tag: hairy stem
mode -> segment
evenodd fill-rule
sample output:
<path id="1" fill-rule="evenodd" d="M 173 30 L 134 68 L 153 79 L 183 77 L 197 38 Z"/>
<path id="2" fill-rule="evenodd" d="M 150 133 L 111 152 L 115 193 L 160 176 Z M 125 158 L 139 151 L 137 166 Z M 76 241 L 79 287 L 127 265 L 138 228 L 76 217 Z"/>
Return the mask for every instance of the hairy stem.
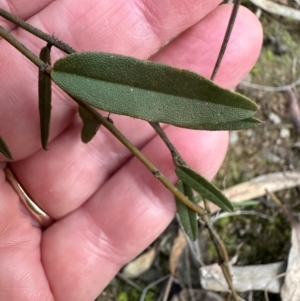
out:
<path id="1" fill-rule="evenodd" d="M 0 9 L 0 16 L 1 16 L 6 19 L 15 24 L 34 35 L 43 40 L 51 44 L 64 52 L 68 54 L 74 53 L 75 51 L 74 49 L 54 36 L 49 35 L 36 28 L 22 20 L 15 16 L 2 9 Z"/>

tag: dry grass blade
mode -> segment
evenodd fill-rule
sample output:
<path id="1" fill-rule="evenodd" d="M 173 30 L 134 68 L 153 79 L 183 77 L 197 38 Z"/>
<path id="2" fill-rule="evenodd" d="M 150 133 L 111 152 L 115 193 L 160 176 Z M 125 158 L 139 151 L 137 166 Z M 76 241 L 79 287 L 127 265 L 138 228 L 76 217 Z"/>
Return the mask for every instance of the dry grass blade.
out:
<path id="1" fill-rule="evenodd" d="M 300 297 L 300 289 L 299 285 L 300 271 L 300 224 L 299 219 L 295 217 L 291 211 L 287 206 L 283 205 L 279 198 L 277 198 L 273 193 L 269 192 L 267 193 L 271 198 L 280 208 L 284 214 L 290 222 L 292 228 L 291 241 L 292 246 L 290 250 L 288 260 L 288 264 L 285 275 L 284 283 L 281 289 L 281 297 L 283 301 L 299 301 Z"/>
<path id="2" fill-rule="evenodd" d="M 157 248 L 153 247 L 151 249 L 138 257 L 126 265 L 122 273 L 126 278 L 131 279 L 135 278 L 139 276 L 148 270 L 152 265 L 154 261 L 156 254 L 156 249 Z"/>
<path id="3" fill-rule="evenodd" d="M 297 97 L 296 96 L 292 89 L 287 89 L 286 92 L 287 95 L 289 100 L 289 104 L 290 116 L 292 120 L 293 123 L 299 132 L 300 132 L 300 110 Z"/>
<path id="4" fill-rule="evenodd" d="M 182 230 L 180 229 L 179 228 L 178 235 L 176 238 L 172 247 L 169 259 L 169 269 L 172 275 L 175 277 L 177 273 L 177 266 L 183 251 L 187 244 L 187 241 L 185 236 Z"/>
<path id="5" fill-rule="evenodd" d="M 253 290 L 259 290 L 263 291 L 267 288 L 269 292 L 279 293 L 283 280 L 275 277 L 285 271 L 286 262 L 277 262 L 279 263 L 265 264 L 261 265 L 243 266 L 232 266 L 231 269 L 233 285 L 237 291 L 242 292 Z M 227 284 L 223 275 L 221 267 L 217 264 L 212 265 L 203 267 L 200 269 L 201 275 L 201 283 L 202 287 L 208 290 L 215 291 L 220 291 L 227 292 L 228 290 Z"/>
<path id="6" fill-rule="evenodd" d="M 270 13 L 286 17 L 296 20 L 300 21 L 300 11 L 286 6 L 275 3 L 273 1 L 265 0 L 250 0 L 252 3 L 264 10 Z"/>
<path id="7" fill-rule="evenodd" d="M 291 240 L 292 246 L 289 253 L 288 264 L 285 277 L 284 284 L 281 290 L 281 296 L 283 301 L 300 301 L 300 289 L 299 285 L 300 273 L 300 224 L 298 220 L 293 219 L 292 224 L 292 235 Z"/>
<path id="8" fill-rule="evenodd" d="M 266 194 L 266 190 L 274 192 L 294 187 L 300 185 L 300 172 L 279 172 L 275 173 L 271 173 L 259 176 L 250 180 L 246 182 L 241 183 L 227 189 L 223 193 L 233 202 L 240 202 L 257 198 L 262 196 Z"/>

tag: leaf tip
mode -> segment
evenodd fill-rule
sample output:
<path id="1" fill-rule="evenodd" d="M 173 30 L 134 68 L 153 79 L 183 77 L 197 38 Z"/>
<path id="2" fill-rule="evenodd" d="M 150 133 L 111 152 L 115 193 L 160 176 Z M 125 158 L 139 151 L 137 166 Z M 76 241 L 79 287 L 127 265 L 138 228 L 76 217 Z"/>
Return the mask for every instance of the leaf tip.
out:
<path id="1" fill-rule="evenodd" d="M 10 160 L 14 160 L 10 151 L 8 147 L 1 136 L 0 137 L 0 153 L 2 153 L 6 158 Z"/>
<path id="2" fill-rule="evenodd" d="M 44 139 L 47 138 L 42 135 L 41 140 L 42 148 L 46 151 L 48 151 L 47 144 L 48 146 L 48 139 Z"/>
<path id="3" fill-rule="evenodd" d="M 219 189 L 206 179 L 195 171 L 191 169 L 187 166 L 176 166 L 176 174 L 183 182 L 202 195 L 202 197 L 212 202 L 225 211 L 233 212 L 233 206 L 231 202 L 227 198 Z"/>

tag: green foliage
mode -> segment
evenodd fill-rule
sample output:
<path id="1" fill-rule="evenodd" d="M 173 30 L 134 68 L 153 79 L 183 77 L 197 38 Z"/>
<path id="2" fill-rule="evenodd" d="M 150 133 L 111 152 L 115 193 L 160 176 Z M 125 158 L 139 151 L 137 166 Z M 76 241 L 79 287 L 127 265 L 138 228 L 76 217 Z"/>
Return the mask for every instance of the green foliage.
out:
<path id="1" fill-rule="evenodd" d="M 253 75 L 255 75 L 259 73 L 259 68 L 256 64 L 251 70 L 250 73 Z"/>
<path id="2" fill-rule="evenodd" d="M 218 254 L 215 246 L 212 241 L 208 241 L 206 247 L 208 259 L 209 264 L 211 262 L 215 262 L 216 259 Z"/>
<path id="3" fill-rule="evenodd" d="M 211 130 L 240 129 L 248 128 L 259 123 L 256 119 L 251 118 L 257 109 L 255 103 L 243 96 L 221 88 L 205 78 L 187 70 L 183 70 L 160 64 L 119 55 L 96 52 L 85 52 L 72 54 L 59 60 L 54 65 L 50 76 L 60 88 L 78 100 L 106 111 L 154 122 L 162 122 L 186 128 Z"/>
<path id="4" fill-rule="evenodd" d="M 269 61 L 272 61 L 273 59 L 273 52 L 271 50 L 267 50 L 266 52 L 266 56 Z"/>
<path id="5" fill-rule="evenodd" d="M 41 133 L 41 140 L 42 146 L 46 151 L 49 135 L 50 130 L 51 108 L 52 110 L 51 103 L 52 96 L 51 81 L 51 77 L 43 70 L 39 70 L 38 92 L 39 100 L 40 127 Z M 47 45 L 41 49 L 40 55 L 40 59 L 46 63 L 51 64 L 50 52 L 51 46 Z"/>
<path id="6" fill-rule="evenodd" d="M 101 124 L 100 123 L 98 119 L 83 107 L 81 106 L 79 106 L 79 114 L 83 123 L 83 127 L 81 133 L 81 138 L 82 142 L 87 143 L 93 139 L 93 138 L 96 134 Z"/>
<path id="7" fill-rule="evenodd" d="M 8 159 L 13 160 L 13 158 L 9 149 L 5 142 L 0 135 L 0 153 L 1 153 Z"/>
<path id="8" fill-rule="evenodd" d="M 157 294 L 151 291 L 149 291 L 145 297 L 145 301 L 156 301 L 157 299 Z"/>
<path id="9" fill-rule="evenodd" d="M 238 251 L 239 258 L 238 265 L 247 265 L 263 263 L 270 263 L 280 261 L 289 256 L 291 228 L 284 216 L 278 214 L 278 208 L 266 208 L 264 205 L 260 204 L 252 207 L 248 207 L 247 210 L 253 210 L 268 215 L 271 219 L 266 219 L 262 218 L 258 215 L 238 215 L 219 219 L 213 224 L 216 230 L 222 238 L 227 249 L 229 257 L 235 256 L 237 253 L 237 246 L 239 246 Z M 215 254 L 214 261 L 217 257 L 217 254 Z"/>
<path id="10" fill-rule="evenodd" d="M 244 96 L 219 87 L 211 81 L 195 73 L 161 64 L 120 55 L 98 52 L 87 52 L 77 53 L 70 47 L 56 38 L 48 35 L 18 19 L 17 24 L 37 36 L 47 41 L 47 46 L 41 49 L 40 59 L 4 29 L 0 27 L 0 35 L 20 51 L 39 68 L 39 105 L 41 136 L 42 147 L 46 150 L 50 129 L 51 107 L 51 79 L 79 104 L 79 114 L 83 122 L 81 137 L 82 141 L 87 143 L 94 137 L 101 123 L 141 161 L 151 172 L 158 170 L 117 128 L 113 126 L 91 106 L 113 113 L 132 117 L 148 121 L 152 124 L 165 123 L 185 128 L 203 130 L 229 130 L 248 129 L 260 124 L 260 121 L 253 117 L 257 109 L 256 104 Z M 177 190 L 169 180 L 159 173 L 157 177 L 162 183 L 177 195 L 177 204 L 180 217 L 189 236 L 194 240 L 197 236 L 197 218 L 196 213 L 178 202 L 181 200 L 199 212 L 202 211 L 194 205 L 193 190 L 226 211 L 232 211 L 233 207 L 227 198 L 212 184 L 187 166 L 176 166 L 176 173 L 182 181 L 178 188 L 189 198 L 190 202 Z M 53 67 L 50 66 L 50 50 L 52 44 L 70 55 L 56 61 Z M 0 137 L 0 151 L 8 158 L 12 158 L 9 149 Z M 13 16 L 0 9 L 0 14 L 10 20 L 16 20 Z M 167 138 L 160 135 L 172 153 L 177 153 L 176 149 L 172 150 Z M 236 13 L 239 3 L 236 1 L 234 8 Z M 231 24 L 235 20 L 230 18 Z"/>
<path id="11" fill-rule="evenodd" d="M 141 293 L 135 289 L 128 289 L 130 290 L 122 291 L 118 294 L 117 301 L 139 301 L 141 296 Z M 151 291 L 148 291 L 144 299 L 146 301 L 154 301 L 157 299 L 157 295 L 155 292 L 155 288 L 157 287 L 153 287 Z"/>
<path id="12" fill-rule="evenodd" d="M 177 209 L 183 227 L 186 233 L 190 238 L 193 241 L 197 239 L 198 235 L 198 228 L 197 215 L 194 211 L 189 208 L 179 200 L 176 198 Z M 194 198 L 192 189 L 180 180 L 177 185 L 177 188 L 192 201 L 196 203 Z"/>
<path id="13" fill-rule="evenodd" d="M 220 190 L 195 171 L 186 166 L 177 166 L 176 169 L 176 173 L 179 178 L 185 183 L 200 194 L 204 198 L 212 202 L 218 206 L 222 209 L 226 211 L 233 212 L 233 207 L 231 203 L 224 195 Z"/>
<path id="14" fill-rule="evenodd" d="M 125 292 L 121 292 L 118 296 L 117 300 L 120 301 L 129 301 L 128 296 L 129 295 Z"/>

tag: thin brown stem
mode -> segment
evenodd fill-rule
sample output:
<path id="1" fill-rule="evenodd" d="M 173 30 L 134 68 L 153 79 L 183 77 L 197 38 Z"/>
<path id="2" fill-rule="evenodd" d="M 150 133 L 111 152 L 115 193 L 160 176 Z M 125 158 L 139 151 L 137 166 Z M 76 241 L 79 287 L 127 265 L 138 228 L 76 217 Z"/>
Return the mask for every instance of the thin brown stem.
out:
<path id="1" fill-rule="evenodd" d="M 187 165 L 183 159 L 180 154 L 175 147 L 171 142 L 161 127 L 159 123 L 155 122 L 149 122 L 149 123 L 153 128 L 166 145 L 170 152 L 175 166 L 182 165 Z"/>
<path id="2" fill-rule="evenodd" d="M 222 240 L 214 228 L 208 215 L 203 215 L 202 218 L 209 231 L 209 233 L 218 253 L 218 254 L 222 261 L 220 265 L 227 283 L 230 290 L 235 301 L 239 301 L 239 298 L 233 286 L 232 279 L 230 271 L 230 266 L 228 254 L 225 246 Z"/>
<path id="3" fill-rule="evenodd" d="M 222 263 L 221 266 L 224 276 L 231 291 L 233 297 L 235 301 L 239 301 L 239 297 L 234 289 L 232 282 L 232 278 L 230 273 L 230 269 L 228 255 L 224 244 L 218 234 L 213 227 L 209 218 L 205 215 L 204 221 L 208 228 L 212 239 L 219 254 L 223 261 L 223 265 Z M 241 1 L 242 0 L 235 0 L 227 28 L 222 44 L 218 57 L 218 58 L 211 76 L 211 80 L 214 80 L 216 76 L 224 56 L 233 27 Z"/>
<path id="4" fill-rule="evenodd" d="M 192 202 L 183 194 L 166 178 L 164 174 L 162 174 L 152 162 L 143 155 L 141 151 L 136 148 L 111 122 L 104 117 L 96 110 L 92 107 L 85 104 L 74 99 L 77 103 L 99 120 L 102 125 L 107 129 L 126 147 L 146 166 L 155 177 L 181 201 L 188 207 L 194 211 L 201 215 L 204 214 L 204 210 L 200 207 Z"/>
<path id="5" fill-rule="evenodd" d="M 36 28 L 22 20 L 6 11 L 2 9 L 0 9 L 0 16 L 1 16 L 6 19 L 15 24 L 34 35 L 56 47 L 66 53 L 69 54 L 76 52 L 74 49 L 65 43 L 59 40 L 57 37 L 49 35 Z"/>
<path id="6" fill-rule="evenodd" d="M 207 200 L 204 198 L 203 200 L 204 208 L 206 211 L 209 216 L 211 212 L 211 211 Z"/>
<path id="7" fill-rule="evenodd" d="M 232 295 L 235 301 L 239 300 L 238 296 L 233 287 L 232 280 L 230 272 L 229 260 L 226 248 L 223 242 L 215 230 L 207 213 L 204 213 L 202 218 L 209 231 L 212 240 L 216 248 L 219 257 L 222 261 L 221 268 L 228 285 L 228 286 L 232 293 Z M 156 132 L 167 146 L 171 153 L 175 166 L 180 165 L 186 165 L 185 161 L 184 161 L 179 153 L 175 147 L 170 141 L 166 134 L 160 126 L 159 123 L 149 122 Z M 206 208 L 206 212 L 209 212 L 208 205 L 205 199 L 204 202 Z"/>
<path id="8" fill-rule="evenodd" d="M 105 127 L 139 159 L 152 173 L 155 177 L 179 199 L 188 207 L 199 214 L 204 214 L 203 209 L 192 202 L 173 185 L 153 164 L 150 160 L 149 160 L 126 138 L 116 127 L 93 108 L 80 102 L 80 105 L 95 116 L 101 123 Z M 57 39 L 46 34 L 5 11 L 0 8 L 0 15 L 4 17 L 49 43 L 68 53 L 76 52 L 72 48 Z M 45 72 L 50 72 L 45 68 L 49 66 L 37 57 L 28 49 L 0 26 L 0 35 L 10 43 L 23 54 L 27 57 L 36 65 L 41 69 L 45 69 Z M 79 103 L 76 99 L 72 98 L 77 102 Z M 67 46 L 65 50 L 64 46 Z"/>
<path id="9" fill-rule="evenodd" d="M 237 14 L 239 6 L 240 6 L 241 0 L 235 0 L 234 4 L 229 21 L 227 28 L 222 44 L 218 57 L 217 61 L 214 68 L 213 72 L 211 76 L 211 80 L 213 81 L 218 71 L 220 66 L 227 47 L 229 39 L 230 38 L 233 27 Z"/>
<path id="10" fill-rule="evenodd" d="M 74 99 L 77 103 L 99 120 L 102 125 L 108 130 L 143 163 L 160 182 L 168 189 L 181 201 L 188 207 L 199 214 L 203 219 L 208 228 L 213 241 L 223 262 L 222 268 L 229 287 L 231 289 L 234 299 L 238 301 L 238 297 L 233 288 L 232 281 L 230 273 L 228 255 L 224 244 L 212 225 L 209 216 L 205 214 L 205 210 L 192 202 L 183 194 L 157 169 L 152 162 L 143 155 L 109 120 L 104 117 L 94 108 Z M 55 37 L 47 34 L 5 11 L 0 8 L 0 15 L 10 21 L 50 44 L 69 54 L 76 52 L 70 46 L 59 40 Z M 22 44 L 18 41 L 2 27 L 0 27 L 0 35 L 10 43 L 43 71 L 50 73 L 49 66 L 41 60 Z M 175 165 L 187 165 L 179 153 L 163 131 L 158 123 L 150 123 L 157 133 L 162 139 L 170 150 Z M 219 59 L 212 78 L 213 79 L 217 71 L 225 51 L 235 18 L 240 1 L 238 0 L 235 4 L 230 21 L 219 56 Z"/>
<path id="11" fill-rule="evenodd" d="M 8 32 L 1 26 L 0 27 L 0 36 L 3 38 L 18 50 L 25 56 L 33 63 L 38 67 L 41 69 L 44 68 L 44 70 L 47 66 L 47 64 L 46 64 L 33 53 L 24 45 L 21 43 L 16 39 Z"/>

